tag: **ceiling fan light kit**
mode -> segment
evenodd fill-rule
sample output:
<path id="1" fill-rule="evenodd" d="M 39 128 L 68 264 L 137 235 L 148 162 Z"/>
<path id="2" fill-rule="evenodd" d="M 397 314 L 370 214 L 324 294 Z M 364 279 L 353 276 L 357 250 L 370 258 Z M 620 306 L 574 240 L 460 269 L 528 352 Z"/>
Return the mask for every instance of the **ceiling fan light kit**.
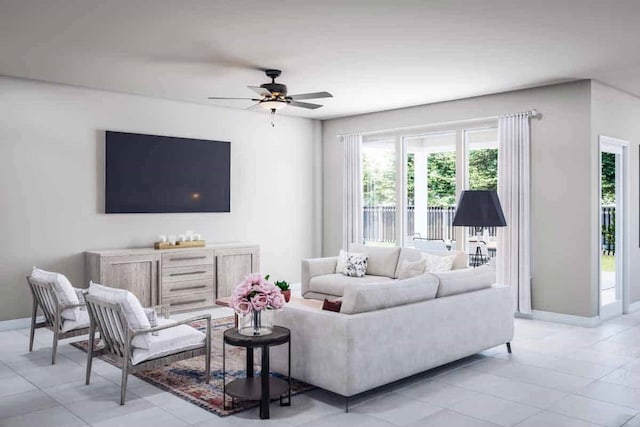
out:
<path id="1" fill-rule="evenodd" d="M 258 105 L 266 110 L 271 111 L 271 125 L 275 127 L 274 120 L 276 111 L 290 105 L 294 107 L 309 109 L 316 109 L 322 107 L 322 105 L 297 101 L 303 99 L 309 99 L 328 98 L 333 96 L 330 93 L 324 92 L 309 93 L 287 96 L 287 86 L 283 84 L 274 82 L 281 74 L 281 70 L 269 69 L 264 72 L 271 79 L 271 83 L 265 83 L 259 86 L 249 86 L 247 87 L 257 93 L 261 98 L 239 98 L 217 97 L 210 97 L 207 99 L 236 100 L 248 100 L 258 102 L 254 106 Z"/>

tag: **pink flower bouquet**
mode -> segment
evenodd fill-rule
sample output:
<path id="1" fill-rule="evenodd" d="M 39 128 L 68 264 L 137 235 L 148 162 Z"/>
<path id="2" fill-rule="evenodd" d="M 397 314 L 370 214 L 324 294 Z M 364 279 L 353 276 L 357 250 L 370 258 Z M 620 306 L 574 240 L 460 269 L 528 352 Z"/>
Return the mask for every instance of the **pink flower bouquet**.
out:
<path id="1" fill-rule="evenodd" d="M 231 296 L 230 306 L 238 315 L 246 315 L 268 309 L 279 309 L 283 308 L 285 301 L 280 289 L 272 283 L 268 281 L 259 273 L 254 273 L 245 277 L 245 279 L 236 286 Z"/>

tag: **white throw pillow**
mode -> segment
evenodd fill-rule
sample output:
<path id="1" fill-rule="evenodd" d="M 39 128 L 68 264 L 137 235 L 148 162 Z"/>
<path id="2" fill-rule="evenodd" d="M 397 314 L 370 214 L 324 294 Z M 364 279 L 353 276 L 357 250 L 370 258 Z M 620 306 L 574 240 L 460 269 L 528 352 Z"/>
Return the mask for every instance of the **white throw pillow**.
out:
<path id="1" fill-rule="evenodd" d="M 93 296 L 107 302 L 121 305 L 123 312 L 130 327 L 135 330 L 151 328 L 150 323 L 144 310 L 138 299 L 130 292 L 123 289 L 113 288 L 90 282 L 89 295 Z"/>
<path id="2" fill-rule="evenodd" d="M 367 254 L 354 252 L 349 252 L 342 250 L 340 250 L 336 267 L 335 273 L 345 274 L 344 273 L 345 268 L 347 261 L 347 259 L 349 255 L 357 255 L 364 256 Z"/>
<path id="3" fill-rule="evenodd" d="M 350 253 L 347 257 L 346 263 L 343 272 L 343 274 L 350 277 L 364 277 L 366 273 L 367 267 L 368 256 L 363 254 Z"/>
<path id="4" fill-rule="evenodd" d="M 425 257 L 421 257 L 419 260 L 415 261 L 402 260 L 399 267 L 397 275 L 397 279 L 405 279 L 421 275 L 425 273 L 426 263 L 427 262 Z"/>
<path id="5" fill-rule="evenodd" d="M 63 305 L 80 304 L 74 288 L 67 278 L 62 274 L 59 273 L 46 271 L 35 267 L 34 266 L 30 277 L 35 281 L 49 283 L 53 283 L 53 289 L 60 303 Z M 79 314 L 79 307 L 69 308 L 62 311 L 61 315 L 63 319 L 72 320 L 78 320 Z"/>
<path id="6" fill-rule="evenodd" d="M 432 255 L 427 253 L 423 253 L 422 255 L 426 261 L 425 272 L 431 273 L 440 272 L 444 272 L 452 270 L 453 263 L 457 255 L 458 254 L 444 255 Z"/>

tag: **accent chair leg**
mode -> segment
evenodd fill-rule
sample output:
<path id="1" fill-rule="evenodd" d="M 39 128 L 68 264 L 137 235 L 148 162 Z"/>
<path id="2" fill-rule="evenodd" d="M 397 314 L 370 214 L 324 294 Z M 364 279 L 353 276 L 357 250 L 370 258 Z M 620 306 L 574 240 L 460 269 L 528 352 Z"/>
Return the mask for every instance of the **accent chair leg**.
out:
<path id="1" fill-rule="evenodd" d="M 345 397 L 345 413 L 348 413 L 349 411 L 349 397 Z"/>
<path id="2" fill-rule="evenodd" d="M 124 405 L 125 403 L 126 391 L 128 375 L 128 370 L 126 364 L 128 362 L 124 361 L 125 365 L 122 369 L 121 393 L 120 405 Z"/>
<path id="3" fill-rule="evenodd" d="M 506 345 L 508 353 L 511 354 L 512 352 L 511 346 L 510 342 L 507 342 Z"/>
<path id="4" fill-rule="evenodd" d="M 51 365 L 55 364 L 56 360 L 56 356 L 58 343 L 58 335 L 54 330 L 53 335 L 53 343 Z"/>
<path id="5" fill-rule="evenodd" d="M 37 304 L 34 300 L 32 312 L 31 326 L 30 335 L 29 351 L 30 353 L 33 349 L 33 345 L 35 333 L 36 326 Z"/>
<path id="6" fill-rule="evenodd" d="M 205 374 L 206 383 L 209 384 L 211 375 L 211 335 L 210 337 L 211 331 L 211 320 L 207 318 L 206 348 L 205 362 L 206 376 Z"/>
<path id="7" fill-rule="evenodd" d="M 93 349 L 94 345 L 95 333 L 95 327 L 92 325 L 90 329 L 88 348 L 87 354 L 86 375 L 86 385 L 90 385 L 90 379 L 92 367 Z"/>

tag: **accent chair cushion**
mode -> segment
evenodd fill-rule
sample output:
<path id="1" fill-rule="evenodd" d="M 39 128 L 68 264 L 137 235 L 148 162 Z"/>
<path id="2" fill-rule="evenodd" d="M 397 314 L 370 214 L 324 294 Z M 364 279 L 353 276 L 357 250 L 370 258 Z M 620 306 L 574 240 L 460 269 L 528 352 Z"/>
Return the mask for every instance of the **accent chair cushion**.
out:
<path id="1" fill-rule="evenodd" d="M 147 334 L 147 348 L 140 348 L 134 346 L 131 358 L 132 364 L 137 364 L 147 360 L 153 359 L 197 347 L 201 346 L 205 341 L 207 335 L 188 325 L 179 325 L 171 328 L 159 331 L 157 335 Z M 159 323 L 165 323 L 159 318 Z"/>
<path id="2" fill-rule="evenodd" d="M 77 320 L 73 320 L 67 319 L 63 320 L 62 327 L 62 332 L 67 332 L 78 329 L 86 328 L 90 326 L 90 321 L 89 317 L 88 312 L 85 307 L 84 309 L 79 309 L 79 312 Z"/>
<path id="3" fill-rule="evenodd" d="M 340 296 L 342 296 L 346 288 L 354 285 L 390 282 L 393 280 L 387 277 L 367 275 L 363 277 L 351 277 L 340 274 L 328 274 L 312 277 L 309 282 L 309 291 L 321 294 Z"/>
<path id="4" fill-rule="evenodd" d="M 53 284 L 53 289 L 60 303 L 63 305 L 79 304 L 79 300 L 77 295 L 75 289 L 65 275 L 59 273 L 46 271 L 33 266 L 30 278 L 35 281 Z M 69 308 L 62 311 L 61 315 L 63 319 L 74 320 L 78 320 L 80 313 L 79 307 Z"/>
<path id="5" fill-rule="evenodd" d="M 475 268 L 469 268 L 461 270 L 453 270 L 448 272 L 436 273 L 432 274 L 439 279 L 440 283 L 437 294 L 437 298 L 449 296 L 489 288 L 495 283 L 496 277 L 495 270 L 489 266 L 485 265 Z"/>
<path id="6" fill-rule="evenodd" d="M 107 302 L 121 305 L 123 313 L 129 325 L 133 330 L 146 329 L 151 328 L 150 323 L 140 302 L 131 292 L 123 289 L 114 288 L 90 282 L 89 295 L 93 296 Z"/>
<path id="7" fill-rule="evenodd" d="M 356 285 L 350 286 L 345 289 L 340 312 L 346 314 L 353 314 L 372 311 L 434 299 L 438 289 L 438 279 L 433 275 L 427 273 L 407 279 L 393 281 L 386 283 L 363 285 Z"/>
<path id="8" fill-rule="evenodd" d="M 363 253 L 368 256 L 367 275 L 382 276 L 390 278 L 394 278 L 397 267 L 400 251 L 400 247 L 380 247 L 355 244 L 350 247 L 355 252 Z"/>

